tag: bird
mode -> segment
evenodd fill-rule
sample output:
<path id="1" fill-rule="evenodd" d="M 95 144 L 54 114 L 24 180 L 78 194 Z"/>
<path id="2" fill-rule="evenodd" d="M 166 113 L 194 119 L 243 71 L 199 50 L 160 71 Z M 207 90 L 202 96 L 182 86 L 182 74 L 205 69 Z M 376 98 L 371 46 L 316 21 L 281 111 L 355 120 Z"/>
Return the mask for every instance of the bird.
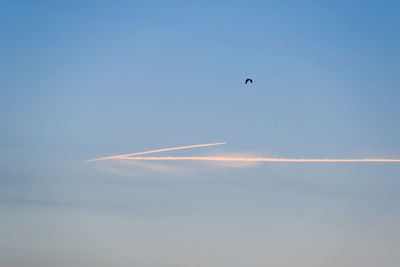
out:
<path id="1" fill-rule="evenodd" d="M 252 79 L 248 79 L 250 78 L 246 79 L 245 84 L 249 83 L 248 82 L 252 83 L 253 82 Z"/>

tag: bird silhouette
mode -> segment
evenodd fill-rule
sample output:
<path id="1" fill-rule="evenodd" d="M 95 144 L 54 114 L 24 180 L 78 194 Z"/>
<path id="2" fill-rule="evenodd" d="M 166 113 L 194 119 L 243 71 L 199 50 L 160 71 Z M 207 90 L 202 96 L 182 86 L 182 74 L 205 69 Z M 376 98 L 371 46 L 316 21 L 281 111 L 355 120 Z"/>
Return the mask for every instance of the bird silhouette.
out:
<path id="1" fill-rule="evenodd" d="M 253 82 L 252 79 L 248 79 L 250 78 L 246 79 L 245 84 L 249 83 L 248 82 L 252 83 Z"/>

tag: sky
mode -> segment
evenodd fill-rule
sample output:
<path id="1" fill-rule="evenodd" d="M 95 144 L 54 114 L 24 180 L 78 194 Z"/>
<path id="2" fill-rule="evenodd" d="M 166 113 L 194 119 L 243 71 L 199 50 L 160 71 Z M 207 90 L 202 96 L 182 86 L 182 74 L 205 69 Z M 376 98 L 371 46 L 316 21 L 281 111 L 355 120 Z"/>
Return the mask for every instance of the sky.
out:
<path id="1" fill-rule="evenodd" d="M 178 160 L 139 161 L 117 158 L 88 163 L 92 159 L 176 147 L 218 143 L 224 144 L 161 152 L 142 156 L 161 157 L 207 157 L 322 158 L 334 159 L 377 158 L 400 159 L 400 32 L 400 3 L 395 1 L 25 1 L 2 0 L 0 7 L 0 267 L 41 267 L 142 266 L 147 267 L 308 266 L 400 266 L 400 228 L 400 163 L 390 162 L 206 162 Z M 246 78 L 254 79 L 252 84 L 244 84 Z"/>

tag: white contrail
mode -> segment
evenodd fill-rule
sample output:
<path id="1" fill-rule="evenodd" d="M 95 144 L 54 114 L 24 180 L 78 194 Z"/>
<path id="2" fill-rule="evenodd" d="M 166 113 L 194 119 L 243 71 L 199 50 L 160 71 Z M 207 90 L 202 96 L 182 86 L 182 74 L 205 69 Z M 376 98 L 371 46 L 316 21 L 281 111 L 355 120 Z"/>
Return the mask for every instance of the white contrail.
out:
<path id="1" fill-rule="evenodd" d="M 195 145 L 183 146 L 179 147 L 175 147 L 160 149 L 134 153 L 118 155 L 105 157 L 87 160 L 85 161 L 88 162 L 99 161 L 103 160 L 114 159 L 124 159 L 131 156 L 154 153 L 161 152 L 178 150 L 185 149 L 202 147 L 213 146 L 222 145 L 228 143 L 226 142 L 219 142 L 217 143 L 203 144 Z"/>
<path id="2" fill-rule="evenodd" d="M 277 158 L 253 157 L 218 157 L 214 156 L 194 157 L 173 157 L 169 156 L 165 157 L 134 157 L 124 156 L 118 158 L 122 159 L 131 160 L 138 160 L 159 161 L 166 160 L 164 161 L 173 160 L 186 160 L 209 161 L 214 161 L 237 162 L 399 162 L 400 164 L 400 159 L 371 158 L 371 159 L 367 158 L 359 159 L 309 159 Z"/>

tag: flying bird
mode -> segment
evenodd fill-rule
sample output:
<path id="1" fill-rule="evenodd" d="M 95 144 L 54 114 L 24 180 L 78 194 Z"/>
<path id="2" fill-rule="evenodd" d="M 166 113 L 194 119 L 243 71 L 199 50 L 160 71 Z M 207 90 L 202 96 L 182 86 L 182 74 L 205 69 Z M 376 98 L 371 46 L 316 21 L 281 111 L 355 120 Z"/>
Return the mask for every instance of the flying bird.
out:
<path id="1" fill-rule="evenodd" d="M 249 83 L 248 82 L 252 83 L 253 82 L 252 79 L 248 79 L 250 78 L 246 79 L 245 84 Z"/>

